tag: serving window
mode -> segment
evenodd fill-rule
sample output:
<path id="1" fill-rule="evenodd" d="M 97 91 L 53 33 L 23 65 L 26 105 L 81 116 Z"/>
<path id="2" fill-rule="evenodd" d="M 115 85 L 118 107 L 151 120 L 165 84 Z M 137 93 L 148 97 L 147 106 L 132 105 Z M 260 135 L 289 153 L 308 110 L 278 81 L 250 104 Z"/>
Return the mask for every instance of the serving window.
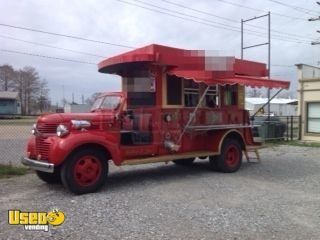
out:
<path id="1" fill-rule="evenodd" d="M 237 96 L 238 85 L 228 85 L 224 86 L 224 105 L 237 105 L 238 103 L 238 94 Z"/>
<path id="2" fill-rule="evenodd" d="M 166 82 L 166 100 L 167 105 L 182 105 L 182 78 L 172 75 L 167 75 Z"/>
<path id="3" fill-rule="evenodd" d="M 194 107 L 198 104 L 199 100 L 199 84 L 191 80 L 184 80 L 184 105 L 187 107 Z"/>
<path id="4" fill-rule="evenodd" d="M 214 85 L 216 86 L 210 86 L 210 87 L 207 92 L 206 97 L 206 106 L 209 107 L 219 107 L 219 89 L 218 85 Z"/>
<path id="5" fill-rule="evenodd" d="M 155 80 L 154 76 L 152 76 L 148 70 L 137 70 L 133 72 L 128 76 L 128 75 L 122 78 L 124 90 L 127 92 L 127 108 L 129 109 L 138 107 L 143 106 L 154 106 L 156 98 L 155 87 Z"/>

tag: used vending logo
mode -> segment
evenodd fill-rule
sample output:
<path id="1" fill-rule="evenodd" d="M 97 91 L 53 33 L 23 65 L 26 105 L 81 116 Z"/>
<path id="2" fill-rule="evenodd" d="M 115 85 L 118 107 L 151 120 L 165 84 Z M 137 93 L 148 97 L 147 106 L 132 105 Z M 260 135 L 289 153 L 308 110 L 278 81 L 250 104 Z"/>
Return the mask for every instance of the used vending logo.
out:
<path id="1" fill-rule="evenodd" d="M 57 209 L 53 209 L 52 211 L 46 212 L 24 212 L 20 210 L 9 210 L 8 213 L 8 224 L 13 225 L 23 225 L 25 230 L 32 231 L 43 231 L 48 232 L 49 230 L 49 225 L 55 226 L 59 226 L 63 224 L 65 220 L 65 213 Z"/>

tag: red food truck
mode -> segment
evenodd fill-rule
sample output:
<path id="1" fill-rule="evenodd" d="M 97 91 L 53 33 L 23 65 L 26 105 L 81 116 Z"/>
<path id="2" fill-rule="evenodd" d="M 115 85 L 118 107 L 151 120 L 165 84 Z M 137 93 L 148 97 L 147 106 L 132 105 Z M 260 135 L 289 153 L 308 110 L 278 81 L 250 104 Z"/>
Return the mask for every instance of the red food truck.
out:
<path id="1" fill-rule="evenodd" d="M 245 86 L 287 89 L 290 82 L 267 79 L 268 71 L 265 64 L 231 57 L 207 56 L 204 51 L 187 50 L 152 44 L 106 59 L 98 64 L 99 72 L 120 75 L 122 83 L 122 92 L 105 93 L 97 98 L 90 113 L 68 113 L 41 115 L 32 129 L 32 136 L 28 142 L 26 156 L 22 157 L 22 163 L 36 170 L 37 175 L 47 183 L 62 182 L 65 187 L 76 194 L 95 192 L 106 182 L 109 160 L 117 166 L 171 161 L 179 165 L 191 165 L 196 158 L 209 158 L 210 166 L 215 170 L 228 173 L 237 171 L 241 167 L 243 153 L 247 154 L 248 149 L 260 146 L 254 142 L 248 112 L 244 108 Z"/>

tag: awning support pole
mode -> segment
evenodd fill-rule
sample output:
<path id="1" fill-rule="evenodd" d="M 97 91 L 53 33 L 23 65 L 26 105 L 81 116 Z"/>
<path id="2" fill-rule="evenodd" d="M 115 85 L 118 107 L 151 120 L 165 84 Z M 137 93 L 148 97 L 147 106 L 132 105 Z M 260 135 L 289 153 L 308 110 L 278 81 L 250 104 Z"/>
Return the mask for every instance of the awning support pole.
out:
<path id="1" fill-rule="evenodd" d="M 178 145 L 181 142 L 182 138 L 182 137 L 184 134 L 187 128 L 189 127 L 196 115 L 196 113 L 198 109 L 201 105 L 210 87 L 208 84 L 200 99 L 199 100 L 197 105 L 192 113 L 190 114 L 189 119 L 183 130 L 180 135 L 178 139 Z"/>
<path id="2" fill-rule="evenodd" d="M 279 89 L 277 93 L 275 94 L 270 98 L 268 100 L 265 104 L 256 111 L 252 117 L 254 118 L 260 110 L 264 108 L 267 104 L 268 106 L 272 99 L 273 99 L 284 89 Z M 270 113 L 271 112 L 267 113 L 270 114 Z"/>

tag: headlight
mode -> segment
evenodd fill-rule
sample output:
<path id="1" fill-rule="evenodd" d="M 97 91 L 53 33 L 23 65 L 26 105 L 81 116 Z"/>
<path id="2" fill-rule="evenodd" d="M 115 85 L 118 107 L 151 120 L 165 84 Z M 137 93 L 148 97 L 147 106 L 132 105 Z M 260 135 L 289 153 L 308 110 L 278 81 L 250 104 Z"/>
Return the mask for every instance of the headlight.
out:
<path id="1" fill-rule="evenodd" d="M 32 136 L 33 135 L 36 135 L 37 131 L 36 124 L 33 124 L 31 131 Z"/>
<path id="2" fill-rule="evenodd" d="M 87 128 L 91 126 L 91 123 L 89 121 L 85 120 L 71 120 L 72 126 L 72 127 L 76 129 Z"/>
<path id="3" fill-rule="evenodd" d="M 57 126 L 56 132 L 57 136 L 62 137 L 68 134 L 69 132 L 68 128 L 64 125 L 61 124 Z"/>

